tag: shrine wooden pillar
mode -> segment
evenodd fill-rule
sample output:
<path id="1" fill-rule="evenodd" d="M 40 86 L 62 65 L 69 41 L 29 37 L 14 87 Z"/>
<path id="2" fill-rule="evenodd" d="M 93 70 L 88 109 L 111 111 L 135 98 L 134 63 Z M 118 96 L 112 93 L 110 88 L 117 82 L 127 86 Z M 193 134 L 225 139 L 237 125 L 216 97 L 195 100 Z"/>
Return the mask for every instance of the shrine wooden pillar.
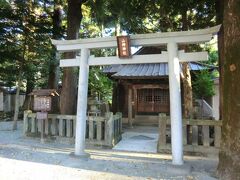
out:
<path id="1" fill-rule="evenodd" d="M 133 111 L 132 106 L 132 88 L 133 87 L 129 86 L 128 91 L 128 123 L 130 128 L 134 127 L 132 125 L 133 121 L 132 123 L 133 120 L 133 116 L 132 118 L 133 114 L 132 109 Z"/>

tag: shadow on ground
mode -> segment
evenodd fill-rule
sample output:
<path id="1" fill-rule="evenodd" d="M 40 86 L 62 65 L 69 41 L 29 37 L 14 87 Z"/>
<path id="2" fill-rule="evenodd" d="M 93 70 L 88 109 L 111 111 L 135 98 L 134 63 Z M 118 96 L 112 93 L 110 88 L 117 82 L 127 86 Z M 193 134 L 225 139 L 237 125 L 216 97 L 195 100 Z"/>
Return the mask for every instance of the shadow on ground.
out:
<path id="1" fill-rule="evenodd" d="M 70 168 L 76 170 L 75 174 L 81 176 L 81 171 L 89 171 L 89 177 L 95 176 L 104 179 L 113 179 L 117 177 L 121 179 L 179 179 L 213 179 L 210 175 L 214 175 L 217 163 L 217 158 L 210 158 L 195 156 L 185 156 L 185 165 L 181 167 L 171 166 L 171 156 L 167 154 L 143 153 L 121 151 L 108 149 L 104 149 L 100 147 L 95 147 L 91 146 L 87 147 L 86 152 L 90 154 L 90 158 L 86 159 L 80 159 L 69 155 L 74 151 L 73 145 L 61 144 L 54 142 L 48 142 L 41 144 L 39 138 L 34 138 L 24 137 L 22 134 L 22 122 L 18 123 L 19 127 L 17 131 L 6 131 L 9 127 L 10 122 L 0 122 L 0 165 L 9 161 L 7 160 L 16 160 L 20 162 L 27 162 L 28 165 L 24 168 L 22 167 L 26 172 L 31 174 L 27 169 L 40 164 L 47 165 L 48 169 L 59 167 Z M 18 164 L 16 161 L 11 164 Z M 28 162 L 33 162 L 34 164 L 30 163 L 30 165 Z M 59 171 L 63 172 L 67 169 Z M 3 165 L 0 167 L 2 170 Z"/>

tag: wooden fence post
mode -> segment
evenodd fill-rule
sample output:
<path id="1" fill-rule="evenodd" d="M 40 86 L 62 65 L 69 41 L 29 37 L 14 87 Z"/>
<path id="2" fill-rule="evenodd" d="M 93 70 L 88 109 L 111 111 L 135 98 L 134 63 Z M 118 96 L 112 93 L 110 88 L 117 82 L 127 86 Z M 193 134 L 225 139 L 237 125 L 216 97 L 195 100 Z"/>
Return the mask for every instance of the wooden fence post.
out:
<path id="1" fill-rule="evenodd" d="M 35 134 L 37 130 L 37 123 L 36 116 L 32 116 L 31 119 L 31 133 L 34 133 Z"/>
<path id="2" fill-rule="evenodd" d="M 63 137 L 64 135 L 65 137 L 65 120 L 63 118 L 59 118 L 59 136 Z"/>
<path id="3" fill-rule="evenodd" d="M 102 138 L 102 121 L 97 121 L 97 139 L 99 142 Z"/>
<path id="4" fill-rule="evenodd" d="M 66 119 L 66 136 L 68 137 L 72 137 L 73 133 L 73 120 L 71 119 Z"/>
<path id="5" fill-rule="evenodd" d="M 202 126 L 203 141 L 203 146 L 209 146 L 210 144 L 209 130 L 209 126 Z"/>
<path id="6" fill-rule="evenodd" d="M 89 124 L 89 140 L 93 140 L 94 128 L 93 122 L 93 118 L 89 116 L 88 120 Z"/>
<path id="7" fill-rule="evenodd" d="M 57 119 L 54 117 L 52 117 L 51 128 L 51 135 L 57 135 L 58 133 L 57 128 L 58 130 L 57 126 L 58 128 L 57 123 Z"/>
<path id="8" fill-rule="evenodd" d="M 215 137 L 214 138 L 214 146 L 218 148 L 220 147 L 221 135 L 221 126 L 214 126 Z"/>
<path id="9" fill-rule="evenodd" d="M 49 125 L 50 125 L 49 118 L 42 120 L 46 122 L 44 122 L 45 127 L 42 129 L 45 129 L 45 135 L 49 135 L 50 131 L 48 130 L 50 130 Z"/>
<path id="10" fill-rule="evenodd" d="M 25 110 L 24 112 L 23 125 L 23 130 L 24 136 L 28 131 L 29 133 L 30 126 L 29 122 L 28 117 L 29 114 L 33 112 L 29 110 Z"/>
<path id="11" fill-rule="evenodd" d="M 159 116 L 159 137 L 158 144 L 158 148 L 157 148 L 159 152 L 162 149 L 166 146 L 166 130 L 167 118 L 166 114 L 160 113 Z"/>
<path id="12" fill-rule="evenodd" d="M 183 145 L 187 145 L 187 120 L 185 119 L 183 119 Z"/>
<path id="13" fill-rule="evenodd" d="M 192 145 L 196 145 L 197 147 L 198 143 L 198 126 L 197 125 L 193 125 L 192 128 Z"/>
<path id="14" fill-rule="evenodd" d="M 112 147 L 113 145 L 113 114 L 114 113 L 110 112 L 106 114 L 106 128 L 105 126 L 106 130 L 106 134 L 105 138 L 106 136 L 106 141 L 107 145 Z"/>

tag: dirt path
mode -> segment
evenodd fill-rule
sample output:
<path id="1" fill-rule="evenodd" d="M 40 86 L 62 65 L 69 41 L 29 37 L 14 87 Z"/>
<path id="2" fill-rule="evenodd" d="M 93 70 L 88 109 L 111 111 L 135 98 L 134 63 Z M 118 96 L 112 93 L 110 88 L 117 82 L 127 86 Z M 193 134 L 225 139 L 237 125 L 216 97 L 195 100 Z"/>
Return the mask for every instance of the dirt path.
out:
<path id="1" fill-rule="evenodd" d="M 89 179 L 95 180 L 104 179 L 112 179 L 116 180 L 121 179 L 179 179 L 185 179 L 192 180 L 196 179 L 203 180 L 210 180 L 215 178 L 210 177 L 215 171 L 217 163 L 217 159 L 213 158 L 195 157 L 185 156 L 185 165 L 182 167 L 176 167 L 171 165 L 171 156 L 163 154 L 147 153 L 127 152 L 108 149 L 104 149 L 93 147 L 88 147 L 87 152 L 91 155 L 89 159 L 80 159 L 69 155 L 75 148 L 71 145 L 61 144 L 54 142 L 50 142 L 43 144 L 41 144 L 39 139 L 27 138 L 22 136 L 22 124 L 20 121 L 18 131 L 9 131 L 11 128 L 11 122 L 0 122 L 0 180 L 23 180 L 30 179 L 53 180 L 76 179 L 80 180 Z"/>

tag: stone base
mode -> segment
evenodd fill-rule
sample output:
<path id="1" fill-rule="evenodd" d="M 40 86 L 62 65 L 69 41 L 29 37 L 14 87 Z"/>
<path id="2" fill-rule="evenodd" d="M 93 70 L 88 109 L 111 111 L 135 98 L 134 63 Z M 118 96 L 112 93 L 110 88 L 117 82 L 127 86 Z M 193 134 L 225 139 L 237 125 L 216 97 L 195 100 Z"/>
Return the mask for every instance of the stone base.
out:
<path id="1" fill-rule="evenodd" d="M 192 171 L 192 167 L 189 165 L 188 164 L 178 165 L 169 164 L 166 169 L 166 172 L 172 173 L 178 175 L 187 175 L 191 173 Z"/>
<path id="2" fill-rule="evenodd" d="M 85 153 L 85 152 L 79 155 L 75 155 L 75 153 L 73 152 L 69 154 L 71 155 L 69 156 L 76 158 L 82 159 L 86 160 L 90 158 L 90 154 L 89 153 Z"/>

